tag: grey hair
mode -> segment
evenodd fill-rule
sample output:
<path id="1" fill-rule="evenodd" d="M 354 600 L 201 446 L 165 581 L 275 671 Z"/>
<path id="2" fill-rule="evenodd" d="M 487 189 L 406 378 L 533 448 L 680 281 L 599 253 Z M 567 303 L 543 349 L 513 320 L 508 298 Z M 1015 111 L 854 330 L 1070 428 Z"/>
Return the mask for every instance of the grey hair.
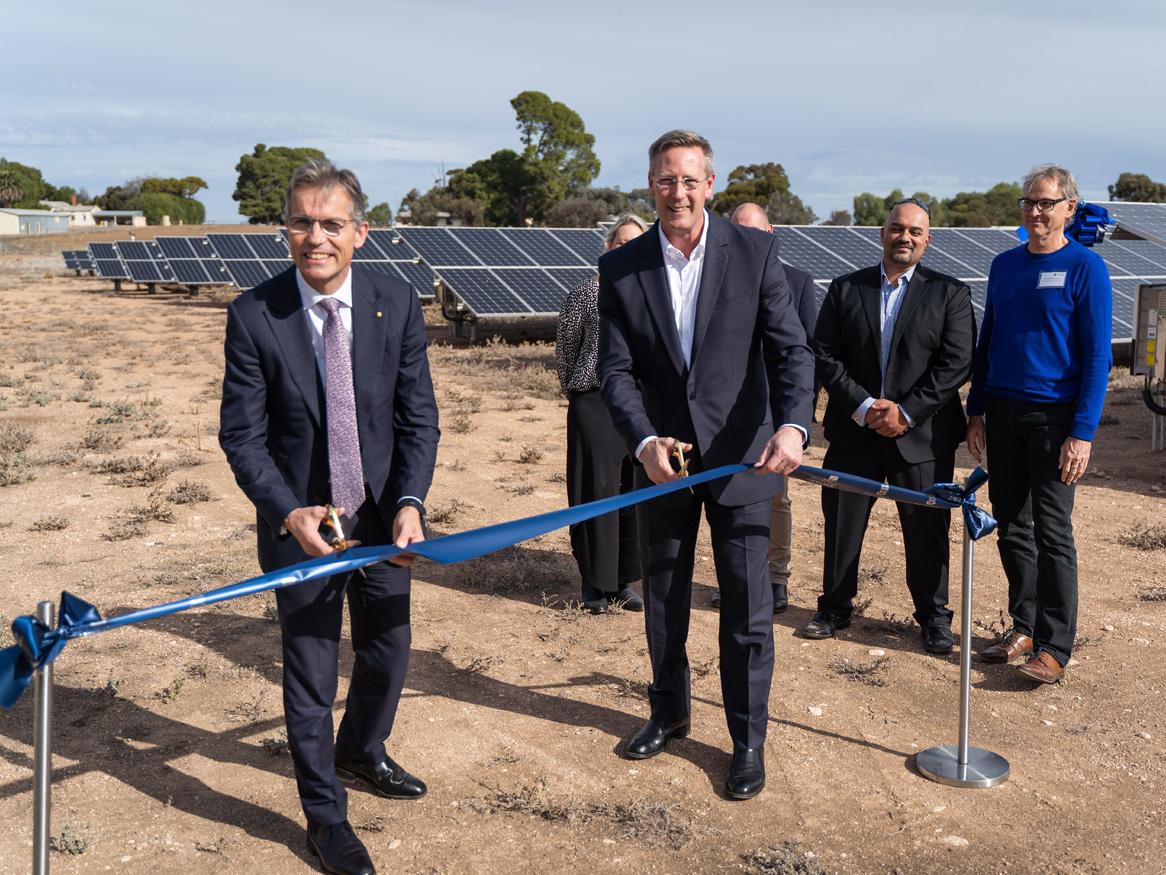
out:
<path id="1" fill-rule="evenodd" d="M 706 176 L 710 177 L 714 175 L 714 152 L 708 140 L 696 132 L 688 130 L 676 129 L 667 132 L 660 136 L 649 148 L 649 156 L 650 168 L 654 165 L 655 159 L 666 150 L 682 147 L 700 147 L 703 153 Z"/>
<path id="2" fill-rule="evenodd" d="M 637 215 L 625 212 L 617 217 L 614 223 L 607 231 L 605 235 L 605 248 L 610 249 L 620 228 L 627 225 L 634 225 L 642 232 L 646 232 L 647 228 L 647 224 Z"/>
<path id="3" fill-rule="evenodd" d="M 319 189 L 330 191 L 338 187 L 344 190 L 352 204 L 351 217 L 358 225 L 366 222 L 365 197 L 358 179 L 351 170 L 338 168 L 330 162 L 322 159 L 312 158 L 294 170 L 289 181 L 284 208 L 284 217 L 285 223 L 291 213 L 291 204 L 294 194 L 301 189 Z"/>
<path id="4" fill-rule="evenodd" d="M 1049 163 L 1036 166 L 1023 178 L 1022 189 L 1025 193 L 1036 183 L 1041 180 L 1053 180 L 1057 183 L 1062 196 L 1068 199 L 1075 200 L 1079 199 L 1079 191 L 1077 182 L 1073 174 L 1066 168 L 1060 165 Z"/>

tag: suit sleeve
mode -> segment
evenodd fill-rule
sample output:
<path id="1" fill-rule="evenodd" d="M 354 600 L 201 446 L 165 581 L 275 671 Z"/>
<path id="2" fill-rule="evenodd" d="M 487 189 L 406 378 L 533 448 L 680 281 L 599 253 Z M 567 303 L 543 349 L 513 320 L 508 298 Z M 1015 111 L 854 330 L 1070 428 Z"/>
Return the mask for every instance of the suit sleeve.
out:
<path id="1" fill-rule="evenodd" d="M 817 317 L 817 308 L 815 302 L 815 289 L 812 277 L 808 276 L 801 276 L 801 287 L 796 295 L 798 310 L 798 316 L 808 338 L 813 338 Z"/>
<path id="2" fill-rule="evenodd" d="M 225 347 L 225 371 L 220 409 L 219 441 L 240 488 L 261 514 L 273 531 L 279 531 L 286 516 L 300 504 L 276 465 L 267 446 L 267 389 L 257 348 L 243 318 L 235 306 L 228 308 Z"/>
<path id="3" fill-rule="evenodd" d="M 598 370 L 601 387 L 601 395 L 612 417 L 613 423 L 632 456 L 643 439 L 657 433 L 646 412 L 636 377 L 627 321 L 620 299 L 608 275 L 604 258 L 599 263 L 599 287 L 598 304 L 600 317 Z"/>
<path id="4" fill-rule="evenodd" d="M 759 315 L 762 325 L 762 345 L 765 358 L 774 428 L 787 424 L 799 425 L 809 435 L 813 401 L 814 358 L 798 315 L 785 271 L 779 259 L 777 238 L 773 237 L 769 245 L 761 289 Z"/>
<path id="5" fill-rule="evenodd" d="M 408 305 L 407 323 L 402 335 L 401 348 L 393 410 L 394 455 L 389 475 L 390 494 L 396 498 L 411 496 L 424 500 L 432 482 L 439 436 L 438 413 L 429 365 L 424 320 L 416 293 L 407 295 Z"/>
<path id="6" fill-rule="evenodd" d="M 830 397 L 830 401 L 849 414 L 857 409 L 871 394 L 851 377 L 846 366 L 847 357 L 844 345 L 846 341 L 842 331 L 841 299 L 843 287 L 836 278 L 831 284 L 821 307 L 815 329 L 814 342 L 818 380 Z"/>
<path id="7" fill-rule="evenodd" d="M 945 315 L 940 343 L 924 373 L 905 396 L 897 400 L 916 425 L 930 418 L 956 395 L 970 374 L 975 342 L 975 326 L 970 291 L 966 285 L 961 284 L 947 288 Z"/>

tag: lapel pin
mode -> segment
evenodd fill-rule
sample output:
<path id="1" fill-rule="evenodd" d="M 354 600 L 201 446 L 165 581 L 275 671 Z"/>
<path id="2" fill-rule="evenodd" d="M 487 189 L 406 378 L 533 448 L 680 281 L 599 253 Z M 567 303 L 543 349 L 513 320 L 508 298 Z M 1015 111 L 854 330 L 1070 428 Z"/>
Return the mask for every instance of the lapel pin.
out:
<path id="1" fill-rule="evenodd" d="M 382 315 L 382 311 L 378 310 L 375 314 L 377 318 L 381 318 L 383 314 Z"/>

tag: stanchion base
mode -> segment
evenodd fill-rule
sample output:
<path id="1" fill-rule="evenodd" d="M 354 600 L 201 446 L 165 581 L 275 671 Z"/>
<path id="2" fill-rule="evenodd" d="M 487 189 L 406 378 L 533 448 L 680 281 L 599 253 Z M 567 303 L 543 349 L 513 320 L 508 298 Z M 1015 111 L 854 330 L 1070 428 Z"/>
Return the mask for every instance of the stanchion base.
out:
<path id="1" fill-rule="evenodd" d="M 1008 778 L 1010 768 L 1007 760 L 993 752 L 969 746 L 967 765 L 958 764 L 958 745 L 934 746 L 921 752 L 916 757 L 917 770 L 925 777 L 936 782 L 958 787 L 988 788 L 1003 782 Z"/>

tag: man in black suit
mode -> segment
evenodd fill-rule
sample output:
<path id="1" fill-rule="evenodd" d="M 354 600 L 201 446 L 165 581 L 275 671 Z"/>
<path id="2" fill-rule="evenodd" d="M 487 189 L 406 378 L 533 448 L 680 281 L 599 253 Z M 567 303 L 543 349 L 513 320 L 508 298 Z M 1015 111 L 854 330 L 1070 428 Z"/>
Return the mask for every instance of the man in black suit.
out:
<path id="1" fill-rule="evenodd" d="M 823 467 L 915 490 L 953 479 L 955 451 L 967 430 L 958 390 L 970 374 L 975 332 L 969 288 L 961 282 L 919 264 L 930 241 L 928 205 L 910 197 L 894 204 L 880 233 L 883 246 L 882 263 L 834 280 L 821 307 L 814 338 L 818 376 L 829 397 L 823 425 L 829 445 Z M 926 651 L 943 655 L 952 651 L 951 612 L 947 605 L 950 511 L 900 503 L 898 507 L 906 558 L 906 577 Z M 823 591 L 815 614 L 802 631 L 807 638 L 825 638 L 848 626 L 857 589 L 860 553 L 874 498 L 823 487 L 822 503 L 825 520 Z"/>
<path id="2" fill-rule="evenodd" d="M 438 437 L 437 411 L 428 364 L 424 324 L 417 295 L 409 283 L 351 266 L 352 255 L 367 237 L 363 194 L 354 174 L 315 160 L 293 172 L 284 211 L 294 267 L 237 298 L 228 308 L 220 442 L 241 489 L 256 507 L 259 562 L 265 572 L 335 551 L 319 534 L 328 503 L 339 508 L 346 537 L 371 545 L 393 543 L 401 548 L 424 539 L 424 498 L 432 481 Z M 282 634 L 285 717 L 299 793 L 308 824 L 308 843 L 328 872 L 373 872 L 372 860 L 347 821 L 347 797 L 340 779 L 362 782 L 382 796 L 417 799 L 427 788 L 388 757 L 384 744 L 391 730 L 405 677 L 410 645 L 409 603 L 411 555 L 395 561 L 278 590 L 276 596 Z M 334 744 L 332 710 L 338 683 L 338 653 L 345 596 L 348 600 L 355 657 L 345 712 Z"/>
<path id="3" fill-rule="evenodd" d="M 800 464 L 809 426 L 813 371 L 812 355 L 794 308 L 773 237 L 711 217 L 705 207 L 714 183 L 713 152 L 707 140 L 691 131 L 670 131 L 650 147 L 649 187 L 654 191 L 658 221 L 646 234 L 599 259 L 600 373 L 602 394 L 617 429 L 641 466 L 636 477 L 658 483 L 678 478 L 670 462 L 674 449 L 682 447 L 692 468 L 706 470 L 730 463 L 755 463 L 755 469 L 639 506 L 646 625 L 653 680 L 649 692 L 652 716 L 628 744 L 627 756 L 646 760 L 689 731 L 690 681 L 686 650 L 695 544 L 702 506 L 710 526 L 714 558 L 723 601 L 720 617 L 721 686 L 734 753 L 725 790 L 731 798 L 752 798 L 764 787 L 763 753 L 773 661 L 772 594 L 766 563 L 770 508 L 782 477 Z"/>
<path id="4" fill-rule="evenodd" d="M 792 567 L 792 505 L 790 500 L 788 479 L 782 477 L 782 487 L 773 500 L 768 558 L 773 592 L 774 614 L 784 612 L 788 607 L 788 588 Z M 817 306 L 814 294 L 814 281 L 810 274 L 789 264 L 783 264 L 786 280 L 790 287 L 798 317 L 808 338 L 812 337 L 817 316 Z M 730 216 L 730 221 L 735 224 L 773 234 L 773 228 L 764 209 L 758 204 L 746 202 L 737 206 Z M 721 599 L 719 587 L 710 597 L 710 606 L 720 608 Z M 818 387 L 815 380 L 814 393 L 815 407 Z"/>

